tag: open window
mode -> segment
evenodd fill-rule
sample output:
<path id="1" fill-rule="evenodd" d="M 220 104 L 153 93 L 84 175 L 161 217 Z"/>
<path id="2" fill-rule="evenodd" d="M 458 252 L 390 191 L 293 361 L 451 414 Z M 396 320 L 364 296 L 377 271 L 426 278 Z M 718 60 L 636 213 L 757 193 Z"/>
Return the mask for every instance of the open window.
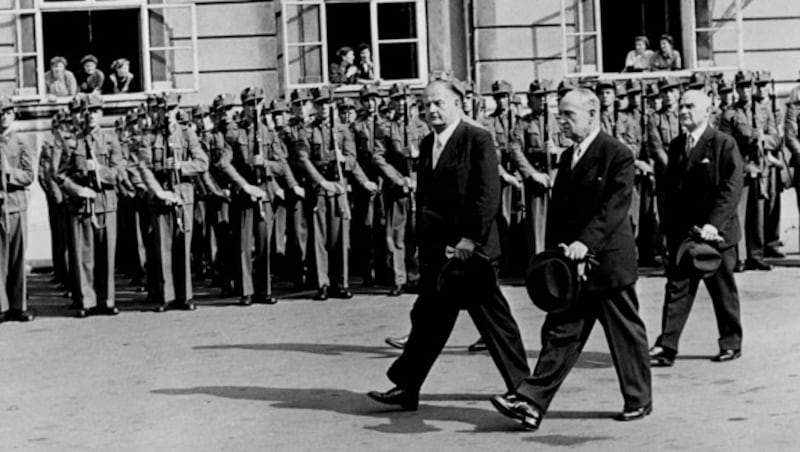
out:
<path id="1" fill-rule="evenodd" d="M 44 0 L 0 0 L 0 90 L 20 99 L 38 100 L 69 96 L 48 91 L 47 75 L 52 57 L 61 56 L 67 61 L 66 69 L 73 73 L 79 84 L 85 76 L 81 61 L 84 56 L 91 54 L 98 60 L 97 67 L 105 76 L 105 83 L 100 89 L 104 95 L 114 95 L 122 98 L 144 92 L 176 91 L 181 92 L 197 91 L 199 87 L 196 14 L 194 3 L 170 3 L 163 0 Z M 111 81 L 112 63 L 120 59 L 127 60 L 132 80 L 124 94 L 116 94 Z"/>
<path id="2" fill-rule="evenodd" d="M 281 28 L 283 32 L 283 66 L 288 88 L 307 87 L 339 83 L 342 77 L 337 73 L 340 50 L 347 48 L 353 49 L 355 59 L 354 63 L 358 65 L 360 49 L 367 48 L 372 66 L 372 75 L 368 77 L 356 77 L 356 84 L 366 80 L 380 80 L 388 84 L 399 82 L 412 84 L 424 82 L 423 78 L 427 71 L 427 55 L 425 36 L 424 1 L 418 0 L 281 0 Z"/>

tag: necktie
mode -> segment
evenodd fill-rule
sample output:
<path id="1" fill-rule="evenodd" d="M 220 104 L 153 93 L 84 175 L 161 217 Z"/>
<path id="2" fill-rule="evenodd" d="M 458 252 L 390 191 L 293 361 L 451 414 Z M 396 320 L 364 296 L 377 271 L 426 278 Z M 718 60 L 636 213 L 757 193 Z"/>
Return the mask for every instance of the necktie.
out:
<path id="1" fill-rule="evenodd" d="M 573 150 L 573 155 L 571 163 L 571 169 L 575 169 L 574 168 L 582 154 L 582 148 L 578 145 L 574 145 Z"/>
<path id="2" fill-rule="evenodd" d="M 433 152 L 433 169 L 435 169 L 439 159 L 443 150 L 443 145 L 439 136 L 435 136 L 435 140 Z"/>
<path id="3" fill-rule="evenodd" d="M 692 134 L 689 134 L 687 137 L 686 143 L 685 156 L 688 158 L 694 146 L 694 139 Z"/>

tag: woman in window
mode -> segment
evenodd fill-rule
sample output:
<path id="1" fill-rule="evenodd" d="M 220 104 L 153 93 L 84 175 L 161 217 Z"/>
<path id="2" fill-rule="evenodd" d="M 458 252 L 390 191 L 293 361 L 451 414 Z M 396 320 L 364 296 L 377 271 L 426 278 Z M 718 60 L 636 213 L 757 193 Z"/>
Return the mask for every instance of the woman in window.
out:
<path id="1" fill-rule="evenodd" d="M 682 67 L 681 57 L 679 52 L 674 49 L 674 39 L 669 35 L 664 34 L 660 38 L 660 51 L 654 55 L 651 64 L 651 70 L 655 71 L 664 70 L 680 70 Z"/>
<path id="2" fill-rule="evenodd" d="M 89 94 L 92 93 L 100 93 L 104 84 L 105 76 L 97 67 L 98 61 L 94 55 L 88 54 L 81 59 L 81 64 L 84 70 L 79 87 L 81 92 Z"/>
<path id="3" fill-rule="evenodd" d="M 46 72 L 45 77 L 46 89 L 46 93 L 60 97 L 74 96 L 77 92 L 78 87 L 75 75 L 70 71 L 66 69 L 67 61 L 63 56 L 55 56 L 50 61 L 50 70 Z"/>
<path id="4" fill-rule="evenodd" d="M 356 84 L 358 79 L 358 69 L 354 63 L 355 61 L 355 54 L 352 48 L 348 46 L 344 46 L 336 52 L 336 62 L 331 65 L 329 75 L 331 83 L 338 84 Z"/>
<path id="5" fill-rule="evenodd" d="M 654 52 L 648 48 L 649 46 L 649 39 L 645 36 L 637 36 L 635 39 L 635 46 L 634 50 L 629 51 L 626 57 L 624 72 L 640 72 L 649 70 Z"/>
<path id="6" fill-rule="evenodd" d="M 357 65 L 358 69 L 358 77 L 359 81 L 370 81 L 375 80 L 374 66 L 371 57 L 371 48 L 365 43 L 361 43 L 358 47 L 359 60 Z"/>
<path id="7" fill-rule="evenodd" d="M 110 84 L 110 92 L 114 94 L 125 93 L 135 91 L 132 87 L 132 82 L 134 78 L 133 74 L 130 71 L 130 61 L 124 58 L 121 58 L 114 61 L 111 66 L 112 72 L 109 76 Z"/>

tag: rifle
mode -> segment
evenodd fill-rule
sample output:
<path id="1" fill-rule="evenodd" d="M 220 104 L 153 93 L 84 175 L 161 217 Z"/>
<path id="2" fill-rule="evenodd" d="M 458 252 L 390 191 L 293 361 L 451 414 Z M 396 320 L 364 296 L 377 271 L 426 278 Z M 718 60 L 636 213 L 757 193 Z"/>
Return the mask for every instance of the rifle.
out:
<path id="1" fill-rule="evenodd" d="M 551 176 L 552 166 L 550 151 L 548 146 L 550 138 L 549 127 L 549 112 L 548 99 L 547 92 L 545 92 L 542 99 L 543 105 L 543 129 L 542 133 L 543 141 L 546 155 L 545 166 L 549 178 Z M 548 188 L 548 194 L 549 192 L 549 186 Z"/>
<path id="2" fill-rule="evenodd" d="M 511 186 L 512 191 L 511 198 L 511 207 L 517 223 L 521 223 L 524 219 L 526 215 L 525 208 L 524 184 L 521 189 L 516 189 Z M 506 155 L 511 151 L 510 143 L 510 139 L 513 127 L 512 128 L 513 120 L 513 112 L 511 106 L 511 99 L 509 96 L 509 107 L 507 111 L 507 124 L 508 124 L 505 136 L 505 145 Z"/>
<path id="3" fill-rule="evenodd" d="M 335 156 L 335 165 L 338 182 L 342 188 L 344 201 L 341 197 L 336 196 L 337 211 L 342 218 L 346 220 L 351 219 L 351 214 L 347 198 L 347 184 L 340 160 L 344 160 L 342 153 L 336 144 L 334 131 L 335 121 L 335 106 L 333 96 L 333 90 L 331 90 L 329 107 L 330 111 L 329 120 L 329 145 Z M 343 255 L 346 256 L 347 251 L 343 250 Z M 343 247 L 346 241 L 342 241 Z"/>
<path id="4" fill-rule="evenodd" d="M 161 121 L 161 132 L 163 140 L 164 152 L 161 159 L 172 159 L 174 164 L 175 159 L 175 154 L 170 143 L 171 131 L 169 125 L 168 115 L 164 111 Z M 180 178 L 179 169 L 173 168 L 165 171 L 167 171 L 165 182 L 165 189 L 174 193 L 180 197 L 175 188 L 180 184 Z M 182 201 L 180 198 L 179 201 L 174 207 L 176 227 L 182 234 L 185 230 L 183 219 L 183 208 Z"/>
<path id="5" fill-rule="evenodd" d="M 261 108 L 256 98 L 256 103 L 253 114 L 253 136 L 254 149 L 253 153 L 254 157 L 261 157 L 261 163 L 254 168 L 254 181 L 257 186 L 261 186 L 264 181 L 268 179 L 265 166 L 266 157 L 261 154 L 262 147 L 260 129 Z M 267 194 L 267 200 L 259 199 L 257 201 L 259 208 L 259 216 L 263 221 L 266 217 L 266 209 L 264 203 L 273 201 L 269 193 L 270 189 L 268 183 L 264 190 Z"/>
<path id="6" fill-rule="evenodd" d="M 757 109 L 757 103 L 755 97 L 751 95 L 750 103 L 751 115 L 751 121 L 752 133 L 756 135 L 756 164 L 758 168 L 758 173 L 756 173 L 755 177 L 758 181 L 757 188 L 759 197 L 765 195 L 767 191 L 765 186 L 766 179 L 764 173 L 765 169 L 764 164 L 765 164 L 764 147 L 762 142 L 759 137 L 760 133 L 757 123 L 756 117 Z M 751 92 L 752 94 L 756 84 L 751 80 Z"/>
<path id="7" fill-rule="evenodd" d="M 84 130 L 83 135 L 84 145 L 86 149 L 86 157 L 87 161 L 94 161 L 96 166 L 95 156 L 88 138 L 91 132 L 89 118 L 90 112 L 87 100 L 84 104 L 83 111 L 84 122 L 83 125 Z M 82 214 L 90 217 L 92 225 L 97 229 L 101 229 L 105 227 L 105 222 L 101 225 L 97 219 L 96 210 L 96 206 L 95 199 L 91 198 L 84 198 L 82 209 Z M 100 180 L 99 174 L 95 168 L 87 171 L 88 186 L 99 195 L 102 190 L 102 186 Z"/>
<path id="8" fill-rule="evenodd" d="M 408 105 L 408 100 L 407 97 L 403 105 L 403 127 L 404 151 L 410 153 L 405 157 L 406 168 L 409 180 L 412 178 L 413 166 L 413 158 L 409 146 L 409 138 L 408 140 L 409 130 Z M 409 199 L 411 211 L 415 213 L 417 209 L 415 195 L 415 190 L 411 187 L 409 187 Z"/>

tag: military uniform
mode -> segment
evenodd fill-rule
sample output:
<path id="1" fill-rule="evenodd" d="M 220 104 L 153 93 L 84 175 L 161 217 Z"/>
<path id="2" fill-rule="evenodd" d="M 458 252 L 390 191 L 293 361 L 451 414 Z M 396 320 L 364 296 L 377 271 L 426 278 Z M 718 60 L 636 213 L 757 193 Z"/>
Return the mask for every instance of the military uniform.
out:
<path id="1" fill-rule="evenodd" d="M 60 157 L 62 142 L 59 132 L 65 128 L 65 122 L 69 114 L 60 112 L 53 117 L 52 132 L 52 139 L 43 145 L 39 158 L 39 164 L 37 176 L 40 185 L 46 197 L 51 243 L 51 253 L 54 271 L 54 282 L 64 288 L 68 287 L 70 279 L 67 249 L 67 238 L 68 222 L 63 206 L 65 197 L 57 182 L 56 175 L 56 170 L 59 160 L 56 159 L 56 154 Z"/>
<path id="2" fill-rule="evenodd" d="M 77 146 L 71 154 L 64 156 L 66 163 L 59 168 L 59 178 L 62 188 L 70 194 L 71 220 L 70 232 L 75 248 L 74 265 L 73 300 L 78 308 L 77 317 L 84 317 L 91 313 L 116 315 L 114 268 L 117 237 L 117 214 L 118 200 L 116 190 L 123 162 L 121 149 L 115 133 L 99 128 L 99 124 L 77 136 Z M 87 99 L 86 108 L 89 116 L 96 114 L 92 112 L 102 108 L 102 97 L 93 93 Z M 93 200 L 80 195 L 90 189 L 96 196 Z"/>
<path id="3" fill-rule="evenodd" d="M 151 283 L 150 301 L 157 303 L 156 312 L 162 312 L 167 309 L 193 310 L 194 306 L 191 302 L 193 295 L 190 255 L 193 222 L 194 194 L 193 177 L 201 174 L 208 169 L 208 159 L 193 131 L 168 120 L 168 111 L 178 107 L 179 101 L 177 95 L 171 93 L 166 96 L 164 122 L 157 125 L 148 137 L 139 153 L 139 170 L 150 195 L 149 208 L 153 230 L 154 251 L 153 258 L 148 264 L 158 270 L 150 274 L 160 277 L 155 284 Z M 165 192 L 172 192 L 176 198 L 175 203 L 165 202 L 159 195 Z M 176 166 L 171 168 L 170 161 Z"/>
<path id="4" fill-rule="evenodd" d="M 33 155 L 29 147 L 11 127 L 0 132 L 0 221 L 3 225 L 0 229 L 0 320 L 28 321 L 33 319 L 33 315 L 27 312 L 27 293 L 25 269 L 25 258 L 27 227 L 27 196 L 25 190 L 34 181 Z M 10 98 L 1 98 L 0 103 L 0 114 L 13 114 L 14 105 Z"/>

